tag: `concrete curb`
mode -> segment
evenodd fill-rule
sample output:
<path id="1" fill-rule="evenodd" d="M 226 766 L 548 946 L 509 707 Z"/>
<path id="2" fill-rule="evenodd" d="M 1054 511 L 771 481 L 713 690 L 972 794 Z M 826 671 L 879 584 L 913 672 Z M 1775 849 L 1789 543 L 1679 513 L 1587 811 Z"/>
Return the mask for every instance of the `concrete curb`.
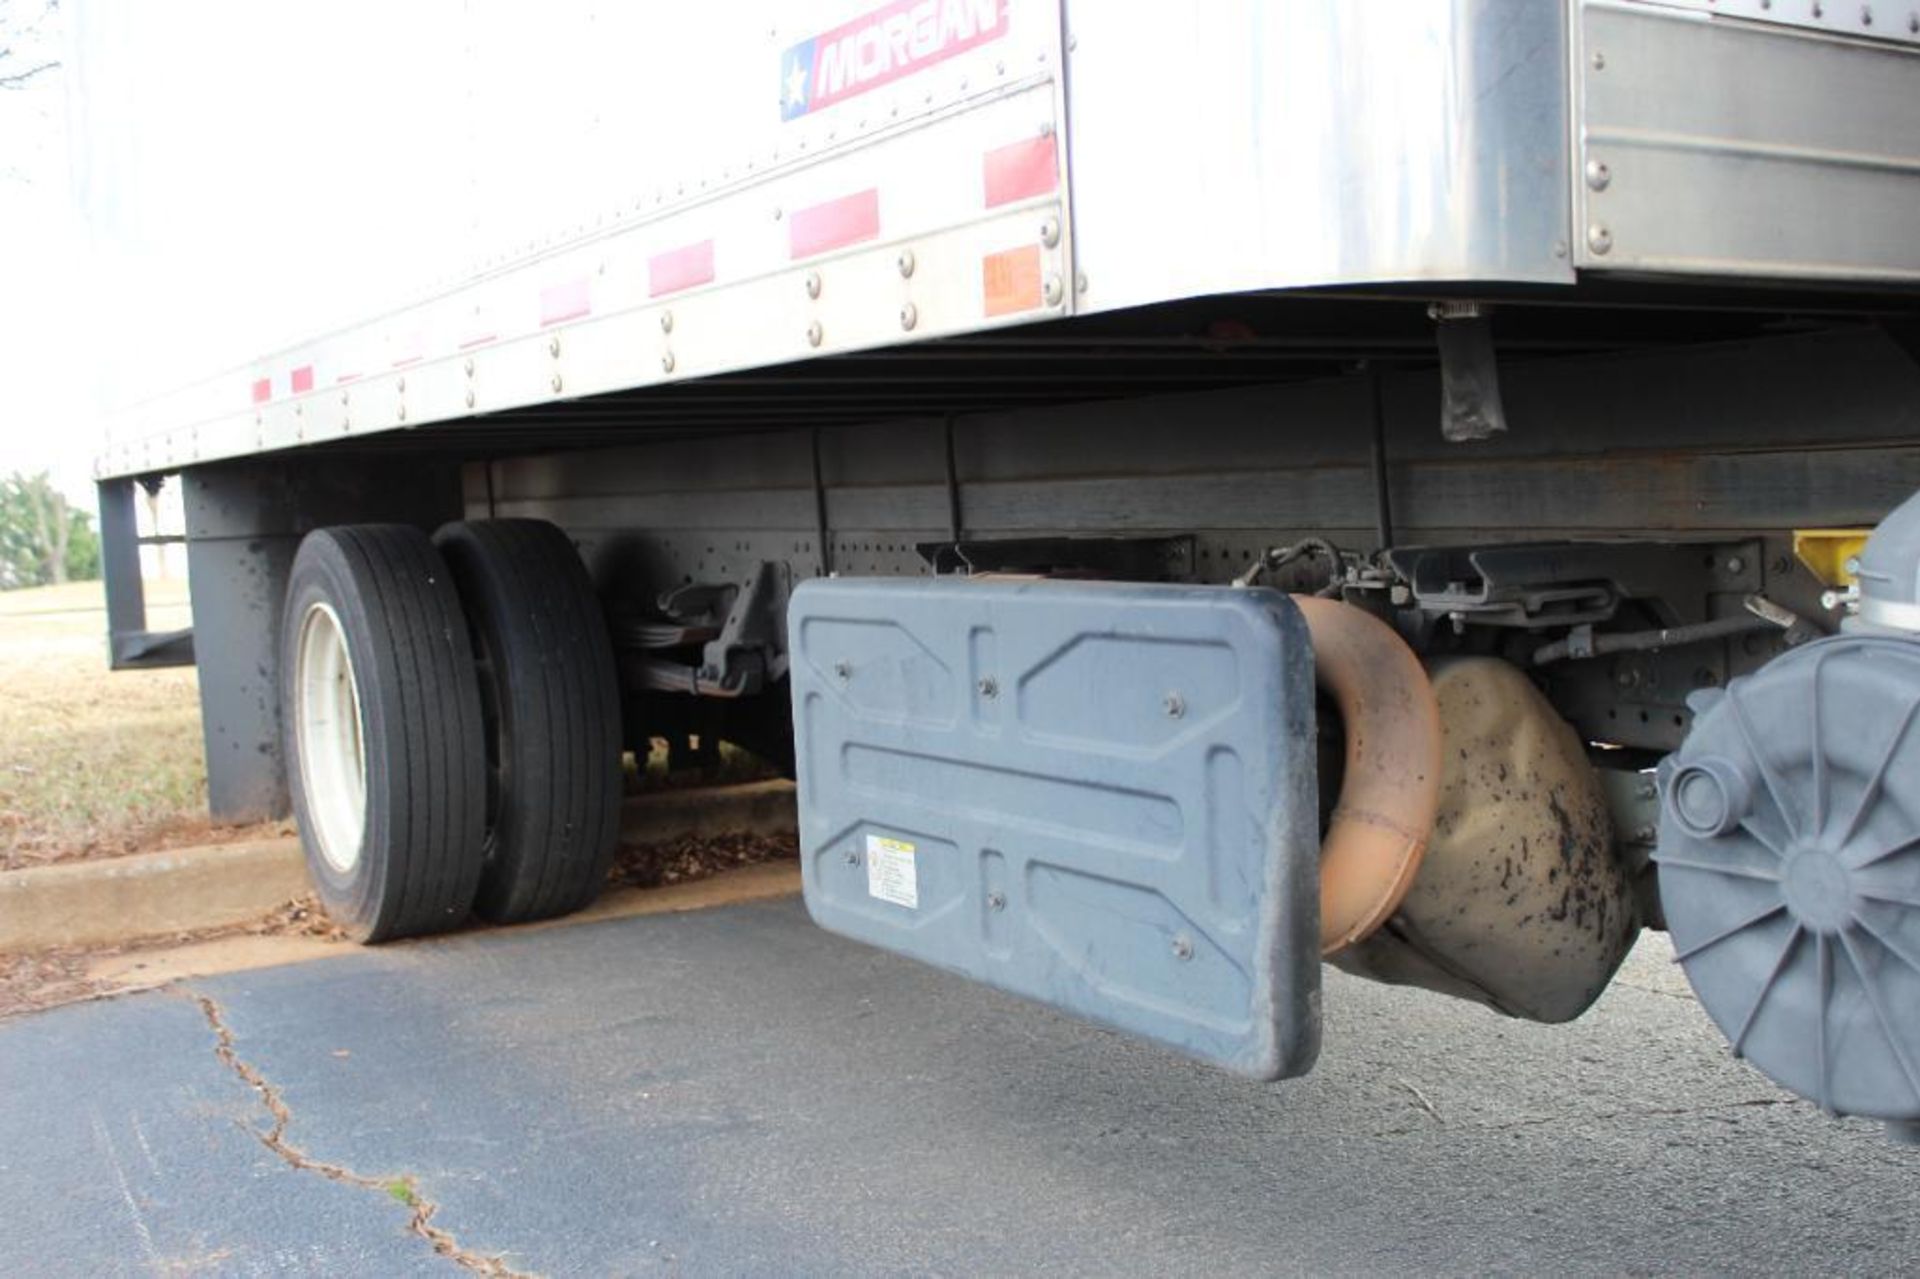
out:
<path id="1" fill-rule="evenodd" d="M 299 840 L 286 838 L 182 849 L 0 872 L 0 953 L 125 942 L 226 926 L 252 920 L 309 891 Z M 621 836 L 630 843 L 734 833 L 773 834 L 793 832 L 797 826 L 793 784 L 780 781 L 719 788 L 661 792 L 626 801 Z"/>
<path id="2" fill-rule="evenodd" d="M 247 843 L 191 848 L 0 872 L 0 952 L 107 943 L 224 926 L 254 918 L 308 891 L 304 863 L 297 839 L 285 838 Z"/>
<path id="3" fill-rule="evenodd" d="M 762 835 L 789 834 L 797 832 L 795 787 L 791 782 L 781 780 L 720 787 L 662 791 L 628 800 L 623 809 L 622 838 L 628 843 L 643 843 L 678 838 L 740 833 Z"/>

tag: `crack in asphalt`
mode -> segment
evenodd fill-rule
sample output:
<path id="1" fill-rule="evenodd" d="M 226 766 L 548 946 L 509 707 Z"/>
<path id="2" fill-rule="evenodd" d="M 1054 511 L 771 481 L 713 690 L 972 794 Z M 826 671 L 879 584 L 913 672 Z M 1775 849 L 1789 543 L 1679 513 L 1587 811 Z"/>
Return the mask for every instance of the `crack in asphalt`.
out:
<path id="1" fill-rule="evenodd" d="M 1633 1107 L 1604 1112 L 1540 1116 L 1499 1122 L 1463 1125 L 1462 1131 L 1477 1133 L 1510 1131 L 1547 1125 L 1592 1122 L 1604 1122 L 1623 1119 L 1710 1116 L 1745 1109 L 1795 1105 L 1798 1099 L 1786 1097 L 1753 1098 L 1688 1107 Z M 1434 1131 L 1425 1124 L 1384 1130 L 1371 1134 L 1374 1139 Z"/>
<path id="2" fill-rule="evenodd" d="M 526 1272 L 513 1270 L 501 1256 L 477 1253 L 462 1247 L 451 1232 L 432 1223 L 440 1205 L 422 1195 L 413 1175 L 375 1177 L 312 1156 L 286 1139 L 293 1115 L 277 1088 L 257 1069 L 238 1055 L 235 1038 L 215 1000 L 183 988 L 183 992 L 199 1006 L 215 1036 L 215 1056 L 256 1092 L 274 1122 L 267 1132 L 246 1124 L 241 1124 L 290 1167 L 388 1197 L 410 1209 L 409 1230 L 431 1244 L 435 1252 L 469 1271 L 493 1279 L 534 1279 Z"/>

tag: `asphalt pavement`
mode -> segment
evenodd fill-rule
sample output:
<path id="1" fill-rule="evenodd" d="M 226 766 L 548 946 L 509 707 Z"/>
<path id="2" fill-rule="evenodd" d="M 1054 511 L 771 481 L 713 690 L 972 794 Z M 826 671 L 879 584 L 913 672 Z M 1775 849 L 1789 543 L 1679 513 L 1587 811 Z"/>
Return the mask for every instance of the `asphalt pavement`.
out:
<path id="1" fill-rule="evenodd" d="M 1735 1061 L 1652 939 L 1593 1013 L 1566 1028 L 1516 1023 L 1469 1005 L 1327 973 L 1325 1051 L 1311 1078 L 1256 1085 L 815 930 L 794 900 L 523 932 L 478 934 L 185 983 L 169 990 L 58 1010 L 0 1025 L 0 1267 L 6 1274 L 457 1274 L 461 1265 L 555 1275 L 1897 1273 L 1920 1270 L 1920 1150 L 1890 1146 L 1874 1124 L 1828 1120 Z"/>

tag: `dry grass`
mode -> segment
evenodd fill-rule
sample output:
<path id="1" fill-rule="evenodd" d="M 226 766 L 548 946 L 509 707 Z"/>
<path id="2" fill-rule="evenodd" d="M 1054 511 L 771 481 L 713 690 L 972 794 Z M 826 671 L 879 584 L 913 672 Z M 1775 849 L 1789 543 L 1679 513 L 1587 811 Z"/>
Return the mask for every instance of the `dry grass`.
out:
<path id="1" fill-rule="evenodd" d="M 106 669 L 104 595 L 98 582 L 0 593 L 0 870 L 81 856 L 109 855 L 207 837 L 206 790 L 195 673 L 190 669 L 111 673 Z M 158 631 L 190 624 L 184 582 L 149 583 L 149 625 Z"/>

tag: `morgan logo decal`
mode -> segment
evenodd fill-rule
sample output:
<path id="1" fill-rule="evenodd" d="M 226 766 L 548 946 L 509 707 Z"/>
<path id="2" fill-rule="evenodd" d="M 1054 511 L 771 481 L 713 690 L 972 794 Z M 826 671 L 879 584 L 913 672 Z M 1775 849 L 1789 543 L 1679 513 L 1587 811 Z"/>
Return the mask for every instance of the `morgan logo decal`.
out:
<path id="1" fill-rule="evenodd" d="M 781 59 L 781 116 L 786 122 L 881 86 L 1003 36 L 1009 28 L 1008 0 L 900 0 L 788 48 Z"/>

